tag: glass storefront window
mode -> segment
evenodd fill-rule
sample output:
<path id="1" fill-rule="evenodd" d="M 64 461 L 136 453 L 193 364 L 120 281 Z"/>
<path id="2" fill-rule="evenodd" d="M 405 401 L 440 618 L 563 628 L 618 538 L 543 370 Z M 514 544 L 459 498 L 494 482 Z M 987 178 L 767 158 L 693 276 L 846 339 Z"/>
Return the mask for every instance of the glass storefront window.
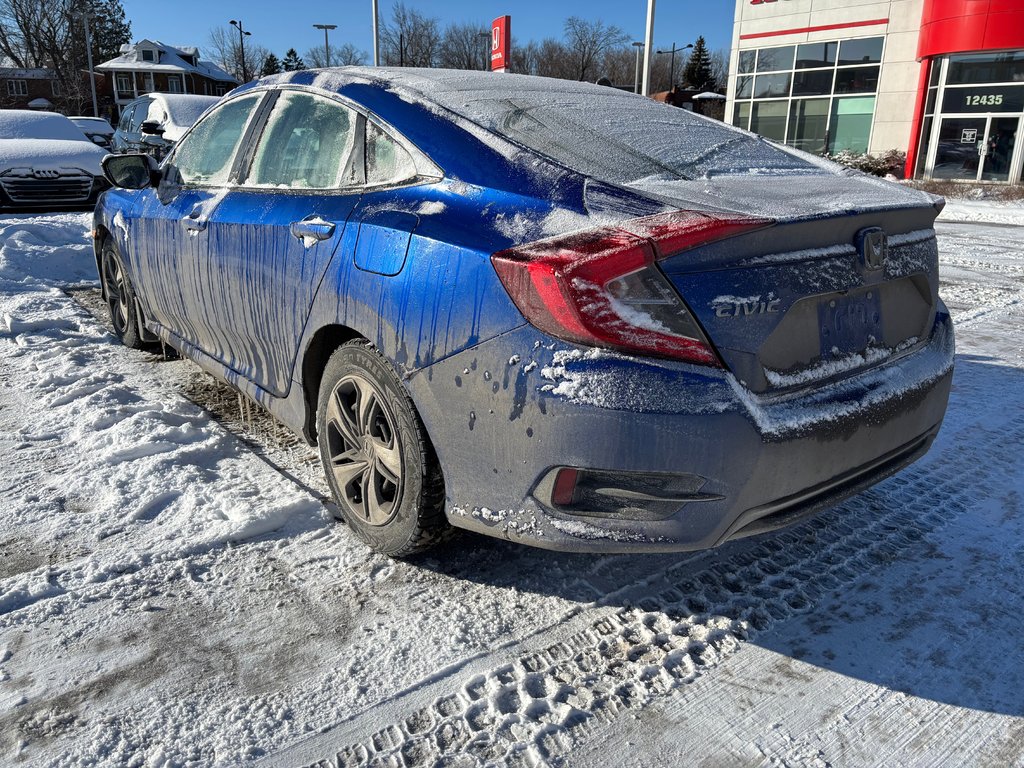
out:
<path id="1" fill-rule="evenodd" d="M 874 95 L 867 97 L 849 97 L 833 99 L 830 124 L 831 124 L 828 150 L 830 154 L 845 150 L 860 153 L 866 152 L 870 133 L 875 101 Z"/>
<path id="2" fill-rule="evenodd" d="M 1002 83 L 1024 82 L 1024 52 L 1017 51 L 992 54 L 977 54 L 950 56 L 947 74 L 947 84 L 955 85 L 963 84 Z"/>
<path id="3" fill-rule="evenodd" d="M 859 67 L 844 69 L 836 70 L 835 93 L 874 93 L 877 89 L 880 67 Z"/>
<path id="4" fill-rule="evenodd" d="M 878 63 L 881 59 L 883 38 L 875 38 L 843 40 L 840 45 L 838 62 L 839 66 L 867 63 Z"/>
<path id="5" fill-rule="evenodd" d="M 828 42 L 824 43 L 815 43 L 798 45 L 795 65 L 797 69 L 828 67 L 834 66 L 838 47 L 838 42 Z"/>
<path id="6" fill-rule="evenodd" d="M 822 99 L 810 99 L 792 100 L 791 105 L 787 144 L 808 152 L 819 154 L 826 150 L 827 130 L 829 111 L 829 98 Z"/>
<path id="7" fill-rule="evenodd" d="M 786 129 L 787 101 L 772 101 L 770 102 L 756 102 L 752 104 L 750 130 L 768 138 L 784 142 Z"/>
<path id="8" fill-rule="evenodd" d="M 756 57 L 756 51 L 753 50 L 740 51 L 738 63 L 738 73 L 743 74 L 754 72 Z"/>
<path id="9" fill-rule="evenodd" d="M 924 118 L 921 131 L 921 140 L 916 161 L 916 167 L 914 173 L 916 179 L 923 175 L 928 153 L 933 122 L 934 118 L 930 116 Z"/>
<path id="10" fill-rule="evenodd" d="M 769 72 L 783 70 L 789 70 L 793 68 L 794 55 L 795 51 L 794 46 L 786 46 L 786 47 L 759 49 L 757 60 L 757 72 Z"/>
<path id="11" fill-rule="evenodd" d="M 934 114 L 938 88 L 929 88 L 929 89 L 926 101 L 925 110 L 925 114 Z"/>
<path id="12" fill-rule="evenodd" d="M 794 76 L 793 95 L 827 95 L 832 93 L 834 69 L 827 70 L 796 72 Z"/>
<path id="13" fill-rule="evenodd" d="M 791 77 L 789 73 L 784 74 L 760 75 L 755 76 L 754 93 L 754 98 L 762 98 L 785 97 L 789 95 Z"/>
<path id="14" fill-rule="evenodd" d="M 753 76 L 737 77 L 736 99 L 748 99 L 752 96 Z"/>
<path id="15" fill-rule="evenodd" d="M 747 130 L 749 124 L 750 110 L 750 103 L 740 103 L 735 106 L 734 112 L 733 125 Z"/>

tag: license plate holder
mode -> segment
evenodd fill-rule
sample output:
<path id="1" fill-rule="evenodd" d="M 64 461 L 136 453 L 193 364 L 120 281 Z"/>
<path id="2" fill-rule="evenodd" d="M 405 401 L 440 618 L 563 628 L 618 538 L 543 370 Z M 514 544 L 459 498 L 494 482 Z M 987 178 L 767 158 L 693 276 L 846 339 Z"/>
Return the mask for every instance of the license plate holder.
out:
<path id="1" fill-rule="evenodd" d="M 877 289 L 870 291 L 846 294 L 823 300 L 819 303 L 818 310 L 821 355 L 825 359 L 839 355 L 861 352 L 873 343 L 877 343 L 882 337 L 882 320 L 879 293 Z"/>

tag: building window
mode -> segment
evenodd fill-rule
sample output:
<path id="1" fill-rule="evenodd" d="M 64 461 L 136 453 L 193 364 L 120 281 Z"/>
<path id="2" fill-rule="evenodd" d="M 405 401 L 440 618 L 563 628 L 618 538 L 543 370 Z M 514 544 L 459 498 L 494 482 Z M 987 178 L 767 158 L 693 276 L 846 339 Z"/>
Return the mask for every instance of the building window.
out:
<path id="1" fill-rule="evenodd" d="M 7 87 L 8 95 L 15 96 L 28 96 L 27 80 L 7 80 Z"/>
<path id="2" fill-rule="evenodd" d="M 133 90 L 130 76 L 127 74 L 118 73 L 116 77 L 117 90 L 119 96 L 125 97 L 133 95 Z"/>
<path id="3" fill-rule="evenodd" d="M 169 93 L 182 93 L 182 88 L 180 76 L 172 75 L 167 78 L 168 90 Z"/>
<path id="4" fill-rule="evenodd" d="M 863 152 L 867 150 L 875 104 L 884 38 L 869 38 L 829 41 L 743 51 L 739 53 L 733 117 L 734 124 L 811 152 L 834 153 L 844 150 Z"/>
<path id="5" fill-rule="evenodd" d="M 143 49 L 141 53 L 142 57 L 142 61 L 147 62 L 155 62 L 155 52 L 150 49 Z"/>
<path id="6" fill-rule="evenodd" d="M 58 97 L 62 96 L 61 84 L 56 80 L 51 80 L 51 91 L 53 96 Z"/>
<path id="7" fill-rule="evenodd" d="M 226 94 L 228 90 L 228 87 L 224 85 L 219 84 L 215 86 L 216 94 L 218 96 L 222 96 Z"/>
<path id="8" fill-rule="evenodd" d="M 154 77 L 152 73 L 145 73 L 143 76 L 143 92 L 151 92 L 155 90 Z"/>

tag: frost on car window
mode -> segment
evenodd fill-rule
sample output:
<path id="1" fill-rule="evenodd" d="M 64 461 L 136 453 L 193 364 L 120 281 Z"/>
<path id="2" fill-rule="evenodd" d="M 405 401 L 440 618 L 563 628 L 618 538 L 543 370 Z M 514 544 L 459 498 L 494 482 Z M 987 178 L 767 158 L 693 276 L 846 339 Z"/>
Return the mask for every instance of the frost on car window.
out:
<path id="1" fill-rule="evenodd" d="M 368 185 L 396 183 L 412 178 L 416 176 L 416 167 L 413 159 L 407 151 L 371 122 L 366 123 L 366 181 Z"/>
<path id="2" fill-rule="evenodd" d="M 826 174 L 830 171 L 800 156 L 749 133 L 678 108 L 602 86 L 503 74 L 499 87 L 494 79 L 468 73 L 404 70 L 387 76 L 398 89 L 409 89 L 424 102 L 432 102 L 491 131 L 579 171 L 610 182 L 624 184 L 647 178 L 675 180 L 748 173 L 753 169 L 766 174 Z"/>
<path id="3" fill-rule="evenodd" d="M 194 128 L 177 146 L 172 162 L 184 184 L 221 185 L 227 182 L 235 152 L 240 143 L 249 120 L 262 95 L 254 94 L 249 96 L 231 100 L 213 111 Z"/>
<path id="4" fill-rule="evenodd" d="M 352 112 L 343 106 L 327 99 L 307 94 L 285 92 L 278 100 L 256 152 L 252 169 L 246 183 L 250 185 L 297 188 L 328 189 L 344 186 L 352 180 L 343 178 L 353 146 L 355 120 Z"/>

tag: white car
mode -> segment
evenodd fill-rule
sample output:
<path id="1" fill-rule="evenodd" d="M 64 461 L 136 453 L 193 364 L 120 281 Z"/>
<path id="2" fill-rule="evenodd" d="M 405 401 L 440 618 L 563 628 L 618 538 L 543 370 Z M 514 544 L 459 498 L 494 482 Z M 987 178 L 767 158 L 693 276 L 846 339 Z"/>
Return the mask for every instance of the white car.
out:
<path id="1" fill-rule="evenodd" d="M 0 110 L 0 207 L 70 207 L 94 203 L 98 193 L 109 186 L 102 174 L 101 161 L 107 152 L 85 137 L 82 131 L 66 117 L 56 113 L 21 110 Z"/>
<path id="2" fill-rule="evenodd" d="M 131 102 L 123 110 L 112 140 L 112 151 L 121 153 L 130 152 L 164 151 L 170 148 L 198 119 L 210 107 L 219 101 L 221 97 L 183 94 L 150 93 Z M 150 123 L 157 133 L 142 131 L 143 123 Z"/>
<path id="3" fill-rule="evenodd" d="M 83 133 L 89 140 L 102 147 L 109 149 L 114 132 L 114 129 L 106 119 L 98 117 L 86 116 L 69 116 L 69 118 Z"/>

